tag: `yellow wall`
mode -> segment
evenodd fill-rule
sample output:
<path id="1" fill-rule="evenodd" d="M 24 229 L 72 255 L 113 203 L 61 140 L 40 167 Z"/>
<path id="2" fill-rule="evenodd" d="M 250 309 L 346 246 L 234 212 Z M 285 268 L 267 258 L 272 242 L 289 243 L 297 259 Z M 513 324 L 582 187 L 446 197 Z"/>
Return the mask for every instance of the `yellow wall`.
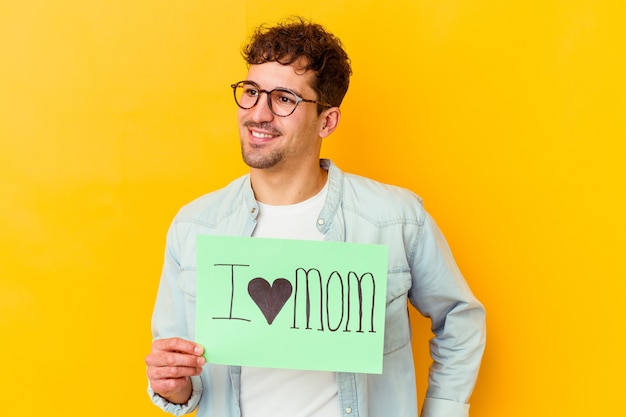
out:
<path id="1" fill-rule="evenodd" d="M 0 336 L 2 415 L 37 416 L 160 416 L 145 395 L 144 357 L 150 346 L 149 320 L 160 270 L 166 227 L 179 206 L 246 171 L 239 157 L 234 105 L 228 85 L 246 74 L 238 49 L 253 26 L 294 13 L 320 21 L 341 37 L 353 60 L 354 76 L 343 110 L 342 125 L 323 150 L 344 169 L 408 187 L 420 194 L 444 231 L 471 286 L 488 309 L 489 337 L 483 368 L 472 402 L 473 417 L 612 415 L 620 409 L 625 368 L 623 333 L 625 213 L 626 66 L 624 62 L 626 5 L 618 0 L 514 0 L 292 1 L 246 1 L 88 0 L 39 1 L 1 0 L 0 5 Z M 415 346 L 422 399 L 424 386 L 427 322 L 416 320 Z"/>

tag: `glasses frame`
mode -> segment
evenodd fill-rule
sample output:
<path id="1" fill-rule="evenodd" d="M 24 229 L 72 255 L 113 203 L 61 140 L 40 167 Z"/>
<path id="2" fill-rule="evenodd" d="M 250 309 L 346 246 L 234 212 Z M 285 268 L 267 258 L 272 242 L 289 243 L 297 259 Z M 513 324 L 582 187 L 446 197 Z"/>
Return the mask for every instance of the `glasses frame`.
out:
<path id="1" fill-rule="evenodd" d="M 330 108 L 334 106 L 327 103 L 303 98 L 292 90 L 287 88 L 279 87 L 269 91 L 260 88 L 256 82 L 244 80 L 230 85 L 233 90 L 234 99 L 238 107 L 242 109 L 248 110 L 253 108 L 257 105 L 262 93 L 266 93 L 268 98 L 267 100 L 268 108 L 272 114 L 278 117 L 287 117 L 294 113 L 296 109 L 301 102 L 312 103 L 324 107 Z M 296 98 L 296 102 L 291 112 L 285 115 L 278 114 L 273 110 L 270 98 L 272 93 L 276 91 L 290 93 Z M 246 85 L 252 85 L 259 92 L 253 105 L 249 107 L 242 106 L 237 99 L 237 88 L 242 88 Z"/>

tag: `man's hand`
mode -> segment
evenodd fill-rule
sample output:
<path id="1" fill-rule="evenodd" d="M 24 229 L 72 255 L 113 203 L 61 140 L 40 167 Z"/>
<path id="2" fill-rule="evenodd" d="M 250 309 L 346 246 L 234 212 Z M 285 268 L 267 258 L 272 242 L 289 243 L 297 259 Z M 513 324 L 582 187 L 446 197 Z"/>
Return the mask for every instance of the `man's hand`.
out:
<path id="1" fill-rule="evenodd" d="M 152 344 L 152 350 L 145 360 L 147 367 L 147 374 L 152 390 L 172 403 L 183 404 L 190 399 L 192 391 L 191 376 L 201 375 L 202 367 L 206 362 L 202 355 L 204 351 L 203 347 L 193 342 L 178 338 L 156 339 Z"/>

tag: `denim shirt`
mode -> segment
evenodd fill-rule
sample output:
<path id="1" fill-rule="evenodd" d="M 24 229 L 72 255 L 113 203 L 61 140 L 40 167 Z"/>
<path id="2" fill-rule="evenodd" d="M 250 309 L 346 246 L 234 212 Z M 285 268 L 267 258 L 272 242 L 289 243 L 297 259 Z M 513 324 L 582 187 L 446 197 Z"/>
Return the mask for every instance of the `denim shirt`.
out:
<path id="1" fill-rule="evenodd" d="M 474 296 L 456 265 L 445 239 L 432 219 L 424 209 L 419 197 L 407 190 L 342 172 L 330 160 L 320 160 L 321 166 L 329 171 L 329 187 L 326 201 L 317 221 L 317 227 L 328 241 L 382 244 L 388 246 L 388 268 L 383 368 L 383 374 L 336 373 L 341 417 L 417 417 L 417 402 L 410 326 L 407 308 L 409 301 L 423 315 L 431 319 L 434 336 L 430 344 L 432 362 L 422 417 L 460 417 L 468 415 L 468 401 L 475 384 L 485 344 L 485 309 Z M 259 210 L 247 174 L 224 188 L 208 194 L 183 207 L 173 221 L 167 235 L 165 260 L 152 320 L 153 338 L 180 337 L 193 340 L 195 332 L 196 238 L 199 234 L 215 235 L 252 236 Z M 200 376 L 192 377 L 193 391 L 191 399 L 185 405 L 171 404 L 148 388 L 153 402 L 173 415 L 183 415 L 197 409 L 197 417 L 237 417 L 241 415 L 239 401 L 241 367 L 206 364 Z"/>

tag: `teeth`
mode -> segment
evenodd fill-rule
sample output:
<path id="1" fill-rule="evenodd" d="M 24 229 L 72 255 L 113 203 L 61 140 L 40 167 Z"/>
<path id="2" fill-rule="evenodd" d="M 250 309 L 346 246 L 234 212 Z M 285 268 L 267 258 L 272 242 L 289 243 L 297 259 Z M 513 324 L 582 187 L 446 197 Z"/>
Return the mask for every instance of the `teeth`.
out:
<path id="1" fill-rule="evenodd" d="M 264 134 L 259 132 L 251 131 L 252 136 L 258 138 L 264 139 L 266 138 L 270 138 L 274 137 L 274 135 Z"/>

